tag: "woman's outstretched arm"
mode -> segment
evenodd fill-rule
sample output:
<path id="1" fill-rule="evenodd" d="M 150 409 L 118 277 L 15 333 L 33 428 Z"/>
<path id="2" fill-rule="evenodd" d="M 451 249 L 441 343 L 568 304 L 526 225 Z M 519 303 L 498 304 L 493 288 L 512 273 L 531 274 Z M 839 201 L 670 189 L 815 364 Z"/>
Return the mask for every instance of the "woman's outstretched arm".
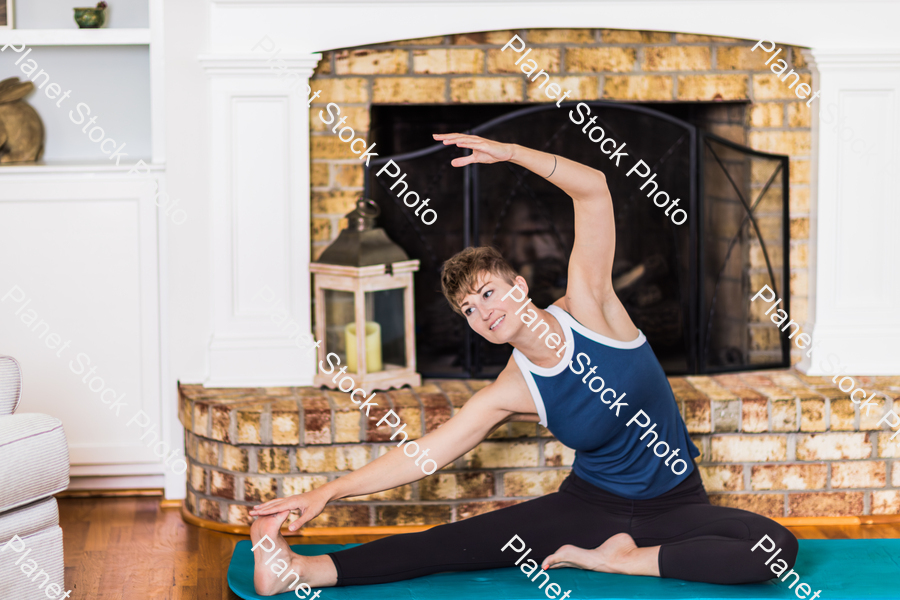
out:
<path id="1" fill-rule="evenodd" d="M 472 449 L 489 434 L 495 426 L 514 415 L 522 398 L 530 398 L 523 379 L 520 386 L 509 375 L 501 376 L 498 380 L 479 391 L 450 419 L 436 430 L 416 440 L 421 453 L 428 449 L 427 458 L 435 461 L 440 469 Z M 356 470 L 310 492 L 270 501 L 254 507 L 250 512 L 251 516 L 271 515 L 288 510 L 300 510 L 301 516 L 288 527 L 293 532 L 319 514 L 328 502 L 342 498 L 380 492 L 422 479 L 426 475 L 421 466 L 425 459 L 419 459 L 420 465 L 416 464 L 417 456 L 410 457 L 404 454 L 403 448 L 397 447 L 385 455 Z M 403 441 L 402 435 L 397 437 L 396 442 Z"/>

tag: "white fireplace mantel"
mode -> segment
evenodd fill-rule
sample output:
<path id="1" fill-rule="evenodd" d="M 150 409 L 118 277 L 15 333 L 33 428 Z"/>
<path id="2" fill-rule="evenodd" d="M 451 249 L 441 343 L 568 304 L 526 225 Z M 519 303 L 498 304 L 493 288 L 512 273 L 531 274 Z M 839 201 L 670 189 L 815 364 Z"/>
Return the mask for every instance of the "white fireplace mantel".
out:
<path id="1" fill-rule="evenodd" d="M 209 185 L 211 194 L 212 296 L 213 335 L 209 345 L 209 374 L 205 384 L 215 387 L 274 386 L 310 383 L 315 372 L 314 358 L 297 335 L 310 332 L 309 245 L 309 132 L 306 85 L 321 55 L 315 54 L 284 60 L 292 77 L 286 76 L 269 54 L 259 51 L 254 55 L 205 55 L 199 59 L 210 81 L 209 110 L 211 124 Z"/>
<path id="2" fill-rule="evenodd" d="M 307 53 L 398 40 L 468 32 L 530 28 L 601 28 L 672 31 L 753 39 L 766 39 L 803 46 L 848 49 L 897 48 L 898 42 L 896 31 L 897 3 L 878 0 L 845 0 L 835 1 L 801 0 L 762 1 L 750 0 L 483 0 L 270 0 L 263 3 L 250 0 L 212 0 L 210 6 L 210 51 L 215 53 L 244 52 L 267 35 L 287 52 Z"/>
<path id="3" fill-rule="evenodd" d="M 812 2 L 803 0 L 761 1 L 497 1 L 466 2 L 442 0 L 344 2 L 211 0 L 207 52 L 199 59 L 209 80 L 208 110 L 211 115 L 209 185 L 212 197 L 212 288 L 213 338 L 208 351 L 209 385 L 298 385 L 311 383 L 314 365 L 287 344 L 253 295 L 266 285 L 285 301 L 294 320 L 309 332 L 309 130 L 305 94 L 287 90 L 292 82 L 270 68 L 279 59 L 302 76 L 301 93 L 317 61 L 314 52 L 394 40 L 479 31 L 558 27 L 658 30 L 766 40 L 812 48 L 807 55 L 814 69 L 814 88 L 822 91 L 819 110 L 833 105 L 842 125 L 837 130 L 814 119 L 809 322 L 814 341 L 811 374 L 820 373 L 819 364 L 830 351 L 854 374 L 896 374 L 900 372 L 900 250 L 892 234 L 900 229 L 900 206 L 895 168 L 876 168 L 856 151 L 862 139 L 881 165 L 900 165 L 900 53 L 895 26 L 900 14 L 900 3 L 867 1 Z M 844 125 L 853 129 L 854 138 L 842 139 Z M 269 61 L 266 48 L 278 48 L 279 54 Z"/>
<path id="4" fill-rule="evenodd" d="M 814 71 L 814 89 L 822 89 L 822 100 L 813 123 L 813 182 L 811 211 L 810 316 L 814 340 L 811 361 L 800 366 L 811 375 L 828 373 L 841 365 L 843 374 L 900 374 L 900 245 L 895 234 L 900 223 L 897 166 L 900 162 L 900 49 L 880 51 L 865 49 L 855 51 L 815 48 L 805 53 Z"/>

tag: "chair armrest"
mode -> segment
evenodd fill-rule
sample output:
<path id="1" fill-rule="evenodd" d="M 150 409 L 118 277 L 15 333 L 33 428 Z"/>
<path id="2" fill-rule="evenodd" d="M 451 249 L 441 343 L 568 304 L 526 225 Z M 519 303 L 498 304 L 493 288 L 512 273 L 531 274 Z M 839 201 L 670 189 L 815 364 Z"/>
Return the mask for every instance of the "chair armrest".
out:
<path id="1" fill-rule="evenodd" d="M 21 370 L 18 362 L 11 356 L 0 355 L 0 415 L 11 415 L 15 412 L 22 394 L 22 385 Z"/>
<path id="2" fill-rule="evenodd" d="M 62 422 L 49 415 L 33 413 L 24 413 L 15 415 L 0 416 L 0 503 L 0 514 L 12 509 L 50 496 L 67 488 L 69 481 L 69 453 Z"/>

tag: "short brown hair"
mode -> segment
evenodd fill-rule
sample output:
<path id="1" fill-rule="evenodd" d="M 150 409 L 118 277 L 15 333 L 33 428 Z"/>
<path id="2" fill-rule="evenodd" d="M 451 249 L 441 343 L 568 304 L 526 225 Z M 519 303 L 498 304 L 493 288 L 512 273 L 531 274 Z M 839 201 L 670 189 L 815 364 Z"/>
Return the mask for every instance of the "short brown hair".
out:
<path id="1" fill-rule="evenodd" d="M 447 260 L 442 267 L 441 284 L 443 293 L 455 312 L 462 315 L 460 304 L 461 296 L 476 291 L 476 285 L 479 275 L 485 271 L 502 278 L 511 285 L 518 274 L 503 257 L 498 250 L 492 247 L 468 247 Z"/>

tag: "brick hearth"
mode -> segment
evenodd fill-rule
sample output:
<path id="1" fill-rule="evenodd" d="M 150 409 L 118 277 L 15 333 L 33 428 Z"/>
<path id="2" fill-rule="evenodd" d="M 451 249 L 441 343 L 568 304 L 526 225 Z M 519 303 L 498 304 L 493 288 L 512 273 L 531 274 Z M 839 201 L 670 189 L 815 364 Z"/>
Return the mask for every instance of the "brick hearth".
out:
<path id="1" fill-rule="evenodd" d="M 713 502 L 776 517 L 881 515 L 900 513 L 900 459 L 900 437 L 890 442 L 891 430 L 876 426 L 881 414 L 894 403 L 881 401 L 868 417 L 827 378 L 806 376 L 792 369 L 706 377 L 674 377 L 669 379 L 691 435 L 701 451 L 701 473 Z M 347 394 L 314 388 L 205 389 L 198 385 L 180 385 L 180 419 L 185 427 L 189 461 L 187 509 L 201 519 L 236 525 L 249 524 L 248 507 L 260 501 L 306 491 L 360 467 L 389 450 L 391 429 L 374 425 L 389 407 L 400 415 L 412 440 L 442 424 L 488 381 L 470 380 L 433 380 L 420 387 L 379 393 L 384 411 L 366 420 Z M 502 426 L 479 446 L 434 475 L 404 487 L 330 505 L 309 527 L 396 525 L 425 525 L 459 520 L 554 491 L 570 469 L 574 454 L 538 424 L 513 423 Z M 900 377 L 855 377 L 859 386 L 900 400 Z"/>

